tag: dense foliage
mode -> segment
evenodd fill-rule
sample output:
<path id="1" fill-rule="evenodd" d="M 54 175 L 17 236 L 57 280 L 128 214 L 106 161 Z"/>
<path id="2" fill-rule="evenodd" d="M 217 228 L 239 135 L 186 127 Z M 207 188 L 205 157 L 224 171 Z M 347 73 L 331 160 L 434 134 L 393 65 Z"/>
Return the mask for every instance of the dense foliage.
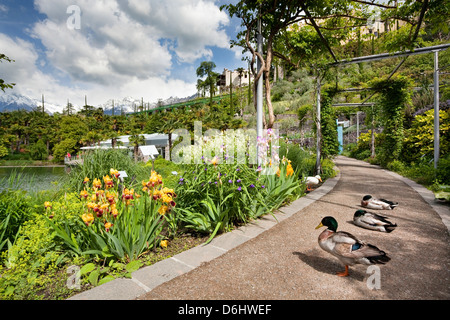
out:
<path id="1" fill-rule="evenodd" d="M 70 173 L 59 190 L 40 194 L 9 190 L 0 193 L 0 299 L 44 299 L 64 298 L 90 285 L 98 285 L 122 276 L 127 277 L 142 264 L 142 259 L 148 252 L 167 247 L 171 240 L 183 232 L 206 234 L 210 238 L 272 211 L 304 194 L 303 177 L 315 173 L 315 149 L 305 149 L 293 143 L 281 141 L 279 145 L 271 147 L 262 164 L 220 162 L 236 153 L 219 153 L 221 145 L 205 155 L 201 149 L 196 151 L 193 164 L 177 164 L 158 158 L 153 165 L 136 163 L 118 150 L 96 152 L 86 157 L 84 164 Z M 334 176 L 332 157 L 337 154 L 336 121 L 337 116 L 350 117 L 356 109 L 332 108 L 335 101 L 360 102 L 373 94 L 365 91 L 341 92 L 336 88 L 371 88 L 379 106 L 366 117 L 366 127 L 373 124 L 378 131 L 375 135 L 375 158 L 370 153 L 371 132 L 363 132 L 356 143 L 345 147 L 351 156 L 381 164 L 429 186 L 450 181 L 449 135 L 449 109 L 440 112 L 441 156 L 437 170 L 432 165 L 432 112 L 418 112 L 432 101 L 428 87 L 431 82 L 432 61 L 424 55 L 410 57 L 397 72 L 403 76 L 388 77 L 401 60 L 395 59 L 336 68 L 328 67 L 330 61 L 383 52 L 402 50 L 448 42 L 448 13 L 443 1 L 405 1 L 398 4 L 373 5 L 383 9 L 379 14 L 390 31 L 380 34 L 366 33 L 368 19 L 376 13 L 363 1 L 343 1 L 337 6 L 332 1 L 279 1 L 275 3 L 259 0 L 238 2 L 222 6 L 229 14 L 242 20 L 243 30 L 232 43 L 250 51 L 252 63 L 261 58 L 263 66 L 257 77 L 264 76 L 268 127 L 274 126 L 275 116 L 285 113 L 298 114 L 301 130 L 308 130 L 306 122 L 314 118 L 314 87 L 318 78 L 322 79 L 321 126 L 322 178 Z M 115 147 L 119 135 L 132 135 L 132 145 L 136 151 L 143 133 L 164 132 L 170 136 L 178 128 L 186 128 L 192 137 L 195 120 L 202 120 L 204 130 L 214 128 L 220 131 L 246 127 L 243 117 L 235 116 L 242 104 L 236 96 L 207 104 L 202 103 L 165 112 L 107 115 L 101 109 L 86 105 L 77 113 L 69 102 L 62 114 L 50 115 L 39 109 L 31 112 L 20 110 L 0 114 L 0 159 L 37 160 L 51 159 L 60 163 L 67 153 L 76 154 L 82 146 L 93 146 L 108 138 Z M 214 62 L 207 62 L 198 71 L 198 75 L 207 77 L 208 81 L 198 81 L 199 89 L 208 88 L 211 98 L 214 92 Z M 264 53 L 261 57 L 254 50 L 256 19 L 263 17 Z M 80 266 L 81 288 L 67 288 L 67 273 L 73 266 Z M 450 91 L 443 73 L 441 100 L 450 99 Z M 254 120 L 254 110 L 249 97 L 246 109 L 249 122 Z M 448 50 L 439 54 L 444 70 L 450 61 Z M 122 181 L 116 170 L 126 170 L 129 176 Z M 422 90 L 410 95 L 410 86 L 421 86 Z M 1 90 L 13 87 L 0 79 Z M 312 25 L 311 15 L 322 22 L 318 25 Z M 283 65 L 284 80 L 277 71 Z M 367 107 L 356 110 L 369 114 Z M 272 82 L 274 72 L 278 75 L 277 82 Z M 172 150 L 178 142 L 170 140 Z M 0 60 L 12 61 L 1 54 Z M 268 145 L 269 140 L 259 140 Z"/>
<path id="2" fill-rule="evenodd" d="M 321 133 L 321 153 L 322 157 L 327 158 L 338 154 L 339 150 L 339 145 L 337 137 L 337 130 L 336 115 L 335 111 L 332 106 L 333 97 L 337 94 L 337 90 L 335 87 L 330 86 L 323 89 L 321 95 L 321 113 L 320 117 Z"/>
<path id="3" fill-rule="evenodd" d="M 411 98 L 410 91 L 411 81 L 405 77 L 400 76 L 387 80 L 380 80 L 378 79 L 371 81 L 370 85 L 381 94 L 379 104 L 381 108 L 381 116 L 383 129 L 383 143 L 378 156 L 379 161 L 385 165 L 394 160 L 398 160 L 401 154 L 404 136 L 404 130 L 403 125 L 406 106 L 411 103 Z"/>
<path id="4" fill-rule="evenodd" d="M 38 160 L 47 160 L 49 155 L 55 162 L 62 162 L 67 153 L 74 155 L 78 153 L 82 146 L 96 146 L 100 141 L 111 140 L 112 144 L 116 145 L 117 137 L 121 135 L 139 135 L 145 133 L 171 133 L 178 128 L 185 128 L 192 131 L 194 120 L 202 119 L 204 126 L 221 130 L 243 127 L 246 123 L 240 118 L 233 117 L 237 110 L 238 98 L 234 97 L 231 104 L 229 97 L 225 97 L 211 106 L 202 103 L 194 104 L 188 108 L 183 106 L 167 112 L 144 112 L 127 115 L 110 115 L 104 114 L 102 108 L 96 109 L 85 105 L 82 110 L 76 113 L 56 113 L 52 115 L 37 110 L 30 112 L 23 110 L 14 111 L 0 114 L 0 158 L 7 160 L 27 159 Z M 142 141 L 136 140 L 135 145 L 141 145 Z M 87 113 L 86 109 L 95 110 L 95 112 Z"/>

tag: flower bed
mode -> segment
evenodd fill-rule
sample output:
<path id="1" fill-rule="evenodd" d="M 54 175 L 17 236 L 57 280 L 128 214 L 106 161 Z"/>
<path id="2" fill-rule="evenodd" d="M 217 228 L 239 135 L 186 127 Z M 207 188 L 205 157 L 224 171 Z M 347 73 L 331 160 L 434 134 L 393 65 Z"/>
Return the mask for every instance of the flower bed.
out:
<path id="1" fill-rule="evenodd" d="M 221 163 L 219 154 L 211 154 L 202 159 L 201 163 L 177 165 L 176 176 L 161 167 L 165 162 L 157 161 L 163 172 L 170 176 L 172 189 L 164 185 L 165 178 L 155 171 L 149 172 L 148 178 L 139 183 L 131 179 L 121 182 L 115 167 L 96 177 L 92 176 L 81 178 L 82 190 L 59 193 L 45 199 L 42 195 L 31 198 L 29 206 L 32 217 L 23 224 L 15 240 L 8 243 L 0 256 L 0 299 L 53 299 L 66 298 L 73 294 L 116 278 L 130 276 L 132 271 L 144 264 L 150 264 L 211 239 L 220 232 L 224 232 L 271 212 L 285 203 L 303 195 L 305 187 L 302 183 L 302 172 L 297 169 L 299 165 L 288 160 L 289 152 L 283 152 L 281 160 L 270 156 L 273 149 L 268 148 L 268 156 L 262 166 L 245 163 Z M 79 289 L 68 289 L 66 281 L 70 276 L 68 272 L 72 266 L 77 266 L 81 276 Z M 168 167 L 173 171 L 173 164 L 168 162 Z M 289 146 L 290 153 L 295 146 Z M 263 143 L 271 143 L 269 138 Z"/>

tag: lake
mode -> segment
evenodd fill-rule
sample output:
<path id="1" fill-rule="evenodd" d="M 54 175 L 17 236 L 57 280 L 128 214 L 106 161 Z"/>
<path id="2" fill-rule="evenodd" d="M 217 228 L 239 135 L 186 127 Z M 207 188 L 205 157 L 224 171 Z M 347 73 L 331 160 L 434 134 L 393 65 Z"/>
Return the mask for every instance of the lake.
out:
<path id="1" fill-rule="evenodd" d="M 66 167 L 35 167 L 31 166 L 29 167 L 0 167 L 0 191 L 1 191 L 9 187 L 9 181 L 10 177 L 16 175 L 16 176 L 20 175 L 19 182 L 10 187 L 13 189 L 20 189 L 28 191 L 38 191 L 56 188 L 55 182 L 59 181 L 66 173 Z"/>

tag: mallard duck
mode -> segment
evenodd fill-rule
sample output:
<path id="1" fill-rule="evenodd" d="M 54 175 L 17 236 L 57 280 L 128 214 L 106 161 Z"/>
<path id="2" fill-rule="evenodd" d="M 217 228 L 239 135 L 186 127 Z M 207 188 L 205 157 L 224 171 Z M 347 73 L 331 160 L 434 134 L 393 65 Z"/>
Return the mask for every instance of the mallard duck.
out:
<path id="1" fill-rule="evenodd" d="M 319 235 L 318 241 L 319 245 L 322 249 L 338 258 L 345 266 L 345 271 L 336 273 L 339 276 L 349 276 L 348 267 L 357 264 L 363 264 L 367 265 L 378 264 L 384 264 L 391 260 L 390 259 L 385 252 L 373 245 L 364 243 L 351 234 L 343 231 L 337 231 L 338 222 L 333 217 L 327 216 L 322 219 L 320 224 L 315 229 L 325 226 L 328 228 Z"/>
<path id="2" fill-rule="evenodd" d="M 311 176 L 309 176 L 304 179 L 304 182 L 306 183 L 307 189 L 305 190 L 309 191 L 312 191 L 311 186 L 318 185 L 320 181 L 321 183 L 322 181 L 320 175 L 317 175 L 313 177 Z"/>
<path id="3" fill-rule="evenodd" d="M 387 219 L 387 217 L 373 213 L 368 212 L 360 209 L 354 213 L 353 221 L 355 225 L 368 229 L 378 231 L 390 233 L 397 227 L 397 224 L 394 224 Z"/>
<path id="4" fill-rule="evenodd" d="M 362 206 L 369 209 L 383 210 L 391 210 L 398 206 L 398 202 L 393 202 L 388 200 L 382 199 L 376 199 L 374 198 L 370 195 L 365 195 L 362 200 L 361 203 Z"/>

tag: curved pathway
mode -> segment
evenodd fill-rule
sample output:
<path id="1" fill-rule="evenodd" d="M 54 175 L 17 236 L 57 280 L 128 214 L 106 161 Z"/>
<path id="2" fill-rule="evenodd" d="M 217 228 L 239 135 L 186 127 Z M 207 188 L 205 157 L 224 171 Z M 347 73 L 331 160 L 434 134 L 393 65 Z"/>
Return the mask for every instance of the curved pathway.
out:
<path id="1" fill-rule="evenodd" d="M 139 300 L 181 299 L 186 300 L 209 299 L 254 299 L 258 300 L 331 299 L 450 299 L 450 238 L 447 226 L 449 211 L 448 207 L 432 204 L 433 200 L 425 189 L 397 175 L 367 163 L 343 157 L 337 157 L 335 162 L 341 174 L 332 190 L 315 201 L 304 199 L 288 207 L 295 212 L 274 225 L 269 229 L 218 256 L 166 282 L 139 296 Z M 338 230 L 345 230 L 387 252 L 391 259 L 388 264 L 380 266 L 378 274 L 376 270 L 368 273 L 367 266 L 358 265 L 350 268 L 350 277 L 343 278 L 335 275 L 336 271 L 342 271 L 343 267 L 338 260 L 320 249 L 316 240 L 322 230 L 314 230 L 325 215 L 334 216 L 339 223 Z M 360 228 L 352 224 L 353 213 L 359 208 L 361 197 L 366 194 L 397 201 L 399 205 L 395 210 L 378 212 L 390 217 L 399 226 L 392 233 L 386 234 Z M 315 193 L 320 194 L 320 187 L 305 198 L 314 198 Z M 202 246 L 214 248 L 214 240 L 210 245 Z M 373 280 L 375 276 L 379 278 L 379 283 Z"/>

